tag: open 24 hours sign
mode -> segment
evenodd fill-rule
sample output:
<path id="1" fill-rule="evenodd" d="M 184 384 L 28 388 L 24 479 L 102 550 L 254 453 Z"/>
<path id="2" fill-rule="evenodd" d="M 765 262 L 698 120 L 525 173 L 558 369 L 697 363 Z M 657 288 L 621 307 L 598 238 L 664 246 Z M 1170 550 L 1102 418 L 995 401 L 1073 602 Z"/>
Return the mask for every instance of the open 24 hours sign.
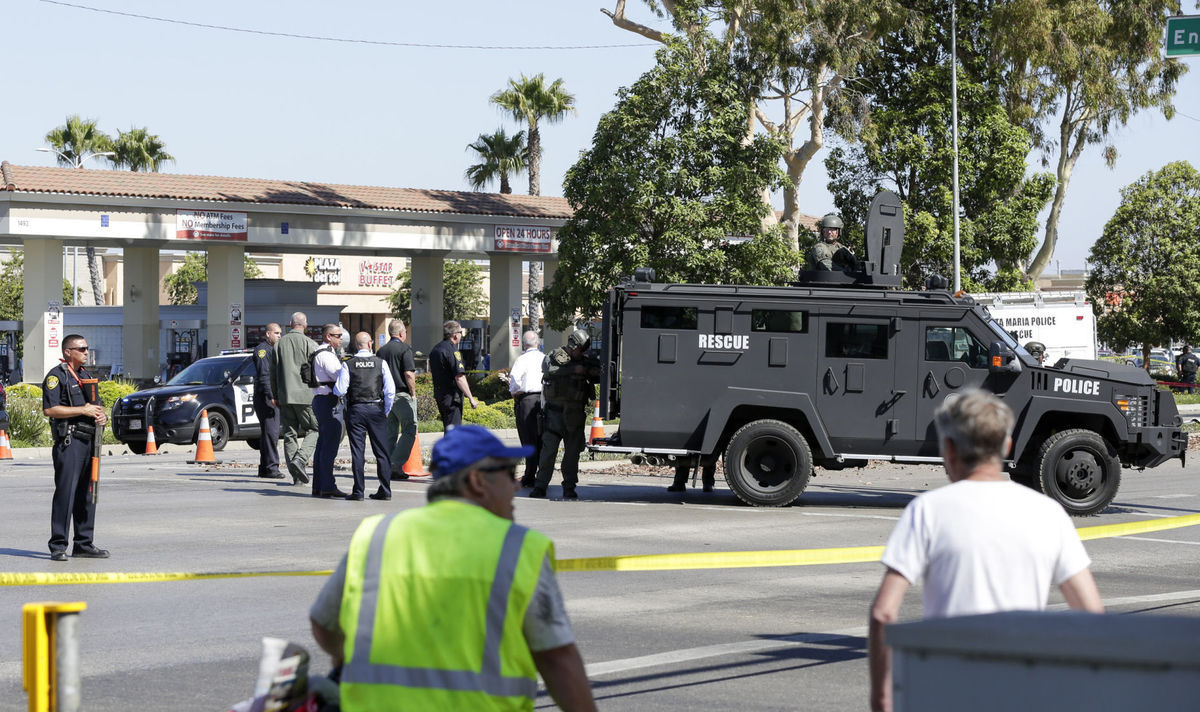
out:
<path id="1" fill-rule="evenodd" d="M 205 210 L 181 210 L 177 211 L 176 239 L 205 240 L 246 242 L 248 238 L 247 213 Z"/>

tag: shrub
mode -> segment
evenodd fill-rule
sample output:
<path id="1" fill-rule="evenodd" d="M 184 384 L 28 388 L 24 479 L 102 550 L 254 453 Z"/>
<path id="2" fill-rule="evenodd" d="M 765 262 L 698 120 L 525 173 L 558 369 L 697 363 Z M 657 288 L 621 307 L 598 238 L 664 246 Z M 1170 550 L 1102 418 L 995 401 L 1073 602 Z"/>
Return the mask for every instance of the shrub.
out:
<path id="1" fill-rule="evenodd" d="M 494 403 L 490 403 L 489 406 L 494 409 L 505 414 L 506 416 L 514 419 L 514 428 L 515 426 L 515 403 L 511 398 L 506 400 L 500 401 Z"/>
<path id="2" fill-rule="evenodd" d="M 468 404 L 464 404 L 463 417 L 463 422 L 482 426 L 493 429 L 512 429 L 516 427 L 515 419 L 511 414 L 507 414 L 489 405 L 481 403 L 477 409 L 471 409 Z"/>
<path id="3" fill-rule="evenodd" d="M 137 390 L 137 386 L 132 382 L 121 379 L 113 379 L 115 380 L 103 381 L 98 384 L 99 393 L 103 404 L 106 410 L 110 410 L 115 402 L 122 397 L 129 395 Z"/>
<path id="4" fill-rule="evenodd" d="M 471 377 L 483 377 L 471 385 L 472 392 L 478 400 L 489 404 L 511 398 L 508 384 L 499 378 L 498 373 L 476 372 L 471 372 Z"/>
<path id="5" fill-rule="evenodd" d="M 49 422 L 42 412 L 42 403 L 40 395 L 35 399 L 25 396 L 11 396 L 11 391 L 7 403 L 7 409 L 12 439 L 17 442 L 30 446 L 37 446 L 49 444 L 50 440 Z"/>
<path id="6" fill-rule="evenodd" d="M 40 400 L 43 396 L 42 389 L 37 385 L 25 383 L 21 383 L 6 387 L 6 391 L 9 397 L 23 398 L 32 398 Z"/>

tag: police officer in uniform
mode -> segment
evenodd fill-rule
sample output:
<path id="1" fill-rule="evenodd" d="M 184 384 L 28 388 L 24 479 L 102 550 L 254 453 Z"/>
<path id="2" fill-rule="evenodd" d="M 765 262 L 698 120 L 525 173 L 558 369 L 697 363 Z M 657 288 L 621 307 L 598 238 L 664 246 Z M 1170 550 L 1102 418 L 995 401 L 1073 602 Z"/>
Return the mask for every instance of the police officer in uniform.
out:
<path id="1" fill-rule="evenodd" d="M 1046 358 L 1046 346 L 1041 342 L 1035 341 L 1031 341 L 1025 344 L 1025 350 L 1036 360 L 1039 365 L 1043 365 Z"/>
<path id="2" fill-rule="evenodd" d="M 827 213 L 820 222 L 820 240 L 810 248 L 808 255 L 808 269 L 815 271 L 850 271 L 857 266 L 857 261 L 852 252 L 838 241 L 844 225 L 842 219 L 835 213 Z"/>
<path id="3" fill-rule="evenodd" d="M 271 370 L 274 357 L 274 346 L 282 336 L 281 326 L 276 323 L 271 323 L 266 326 L 264 339 L 254 351 L 253 358 L 255 373 L 254 381 L 253 408 L 260 425 L 260 437 L 259 444 L 260 460 L 258 470 L 258 477 L 273 479 L 283 479 L 284 475 L 279 470 L 278 442 L 280 431 L 280 417 L 279 410 L 271 404 L 276 401 L 271 386 Z"/>
<path id="4" fill-rule="evenodd" d="M 1180 378 L 1181 382 L 1188 384 L 1187 393 L 1192 394 L 1197 378 L 1197 373 L 1200 372 L 1200 358 L 1194 354 L 1190 345 L 1185 345 L 1176 363 L 1177 367 L 1177 372 Z"/>
<path id="5" fill-rule="evenodd" d="M 594 399 L 594 383 L 599 382 L 599 365 L 586 363 L 584 357 L 591 340 L 587 331 L 577 330 L 568 337 L 567 345 L 554 350 L 543 360 L 544 429 L 539 467 L 535 485 L 528 496 L 533 498 L 546 497 L 560 443 L 565 447 L 561 467 L 564 499 L 577 499 L 578 461 L 585 444 L 586 405 Z"/>
<path id="6" fill-rule="evenodd" d="M 74 527 L 74 542 L 72 556 L 83 558 L 108 558 L 110 553 L 93 545 L 95 506 L 89 495 L 92 444 L 99 427 L 107 423 L 107 415 L 102 405 L 94 382 L 83 367 L 87 359 L 88 346 L 84 337 L 72 333 L 63 340 L 63 361 L 49 371 L 43 383 L 43 413 L 50 419 L 54 443 L 52 457 L 55 475 L 55 490 L 52 504 L 51 537 L 48 543 L 52 561 L 67 561 L 66 549 L 73 523 Z"/>
<path id="7" fill-rule="evenodd" d="M 445 430 L 461 424 L 463 395 L 468 398 L 473 409 L 477 408 L 478 402 L 471 393 L 465 374 L 466 370 L 458 346 L 464 332 L 459 322 L 451 320 L 445 322 L 443 326 L 444 339 L 431 350 L 429 357 L 429 367 L 433 383 L 434 395 Z"/>
<path id="8" fill-rule="evenodd" d="M 365 486 L 365 458 L 364 435 L 369 439 L 377 464 L 378 490 L 369 497 L 378 500 L 391 500 L 391 487 L 390 444 L 387 440 L 387 414 L 391 409 L 396 392 L 390 372 L 382 358 L 371 351 L 372 341 L 369 333 L 359 332 L 354 339 L 356 353 L 344 362 L 334 385 L 334 393 L 346 399 L 346 425 L 352 461 L 353 487 L 345 499 L 359 501 L 364 500 Z"/>

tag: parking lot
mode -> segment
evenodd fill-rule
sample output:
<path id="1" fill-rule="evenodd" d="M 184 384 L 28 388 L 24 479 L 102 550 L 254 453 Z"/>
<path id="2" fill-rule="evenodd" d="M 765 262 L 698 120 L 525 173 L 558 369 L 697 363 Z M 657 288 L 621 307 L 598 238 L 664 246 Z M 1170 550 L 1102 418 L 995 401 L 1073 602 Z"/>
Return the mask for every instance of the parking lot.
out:
<path id="1" fill-rule="evenodd" d="M 866 707 L 865 623 L 867 607 L 883 571 L 877 562 L 808 566 L 631 572 L 562 572 L 560 580 L 601 708 L 639 710 L 821 710 Z M 423 504 L 425 484 L 420 479 L 396 484 L 392 502 L 314 500 L 308 490 L 254 477 L 255 452 L 231 449 L 220 456 L 227 463 L 214 469 L 186 465 L 183 451 L 156 457 L 112 456 L 103 463 L 96 542 L 113 551 L 113 559 L 51 563 L 46 552 L 52 474 L 47 460 L 0 463 L 0 519 L 4 520 L 3 572 L 302 572 L 333 568 L 363 515 Z M 323 580 L 314 574 L 139 583 L 4 587 L 0 644 L 0 710 L 21 710 L 20 604 L 40 600 L 84 600 L 89 605 L 81 620 L 85 708 L 219 710 L 250 695 L 257 672 L 258 641 L 265 635 L 294 639 L 314 652 L 313 671 L 326 672 L 328 660 L 311 640 L 306 612 Z M 581 502 L 518 500 L 517 519 L 552 536 L 560 559 L 638 554 L 833 548 L 882 545 L 908 499 L 945 481 L 940 469 L 875 465 L 860 471 L 820 472 L 798 504 L 778 510 L 742 506 L 719 479 L 716 493 L 667 494 L 668 477 L 587 471 L 581 477 Z M 1087 541 L 1098 583 L 1111 613 L 1200 616 L 1200 526 Z M 1081 527 L 1200 513 L 1200 464 L 1182 468 L 1175 462 L 1141 473 L 1128 471 L 1115 504 L 1101 516 L 1075 521 Z M 920 596 L 909 594 L 904 617 L 919 616 Z M 554 706 L 543 696 L 538 708 Z"/>

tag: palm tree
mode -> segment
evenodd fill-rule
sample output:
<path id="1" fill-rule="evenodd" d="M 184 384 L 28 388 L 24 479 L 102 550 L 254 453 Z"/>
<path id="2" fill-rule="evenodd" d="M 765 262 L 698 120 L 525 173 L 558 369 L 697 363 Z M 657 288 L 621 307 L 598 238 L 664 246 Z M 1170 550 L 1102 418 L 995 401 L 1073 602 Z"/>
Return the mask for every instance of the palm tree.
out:
<path id="1" fill-rule="evenodd" d="M 46 134 L 45 140 L 54 150 L 59 164 L 81 169 L 88 158 L 111 151 L 113 147 L 112 139 L 97 128 L 97 121 L 89 119 L 82 119 L 78 114 L 67 117 L 65 125 L 57 127 Z M 87 260 L 95 305 L 103 305 L 103 287 L 95 247 L 89 244 L 86 248 Z"/>
<path id="2" fill-rule="evenodd" d="M 482 190 L 495 179 L 499 178 L 501 194 L 510 194 L 512 190 L 509 181 L 509 174 L 515 174 L 525 170 L 527 166 L 527 151 L 525 143 L 525 133 L 521 130 L 511 137 L 501 128 L 491 135 L 480 134 L 476 141 L 468 145 L 468 150 L 476 151 L 481 162 L 468 167 L 465 172 L 465 176 L 473 190 Z"/>
<path id="3" fill-rule="evenodd" d="M 158 172 L 164 162 L 174 161 L 174 157 L 165 151 L 165 144 L 157 135 L 149 134 L 146 128 L 134 128 L 127 131 L 119 131 L 118 136 L 112 147 L 114 154 L 110 159 L 115 169 L 127 168 L 131 171 Z"/>
<path id="4" fill-rule="evenodd" d="M 567 113 L 575 113 L 574 96 L 566 91 L 560 78 L 547 85 L 543 73 L 532 77 L 521 76 L 520 81 L 509 80 L 508 89 L 496 92 L 491 98 L 492 102 L 508 112 L 517 122 L 524 121 L 528 124 L 528 155 L 529 195 L 540 195 L 541 145 L 539 123 L 543 119 L 548 123 L 554 123 L 563 119 Z M 534 299 L 534 295 L 541 290 L 541 262 L 530 261 L 528 278 L 530 325 L 536 332 L 539 328 L 540 306 Z"/>
<path id="5" fill-rule="evenodd" d="M 529 195 L 540 195 L 541 148 L 539 122 L 544 119 L 548 123 L 554 123 L 563 119 L 567 113 L 575 113 L 574 96 L 565 90 L 561 78 L 547 85 L 543 73 L 528 78 L 522 74 L 520 81 L 510 79 L 508 89 L 496 92 L 489 100 L 511 114 L 514 120 L 527 122 L 528 127 Z"/>

